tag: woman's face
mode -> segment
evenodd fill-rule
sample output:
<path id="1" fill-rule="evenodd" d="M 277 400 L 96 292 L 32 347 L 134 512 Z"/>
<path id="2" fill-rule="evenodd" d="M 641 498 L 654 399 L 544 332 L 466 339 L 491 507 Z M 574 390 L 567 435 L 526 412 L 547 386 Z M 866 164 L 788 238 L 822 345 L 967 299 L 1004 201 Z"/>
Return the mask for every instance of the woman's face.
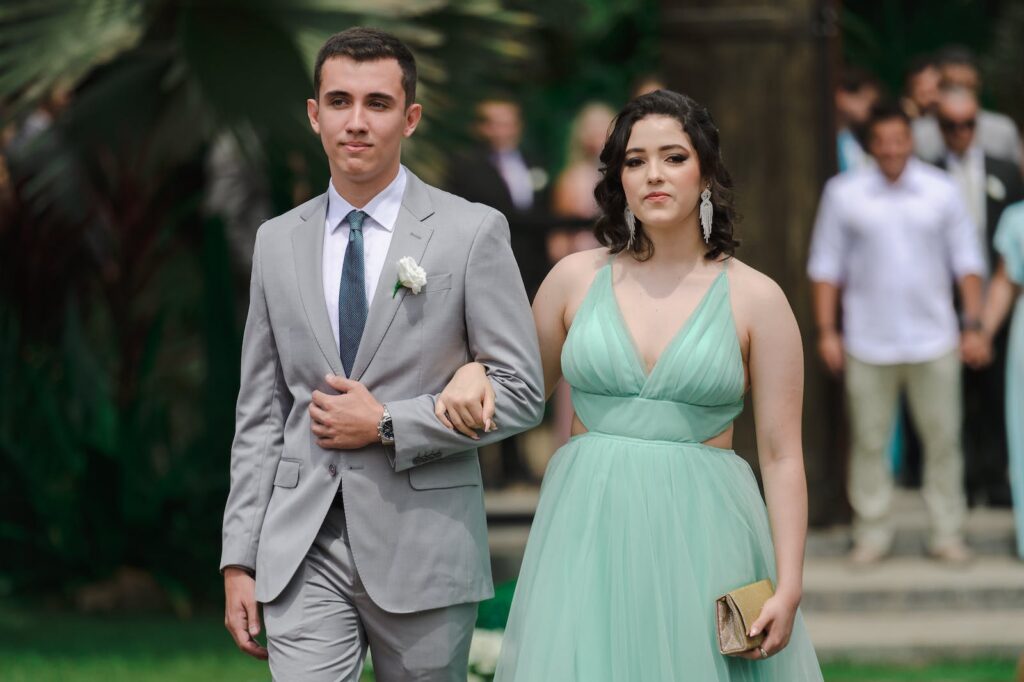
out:
<path id="1" fill-rule="evenodd" d="M 676 118 L 662 115 L 650 115 L 636 122 L 633 126 L 628 142 L 621 178 L 628 206 L 645 227 L 654 229 L 678 225 L 697 211 L 700 193 L 704 189 L 698 157 L 690 139 Z"/>

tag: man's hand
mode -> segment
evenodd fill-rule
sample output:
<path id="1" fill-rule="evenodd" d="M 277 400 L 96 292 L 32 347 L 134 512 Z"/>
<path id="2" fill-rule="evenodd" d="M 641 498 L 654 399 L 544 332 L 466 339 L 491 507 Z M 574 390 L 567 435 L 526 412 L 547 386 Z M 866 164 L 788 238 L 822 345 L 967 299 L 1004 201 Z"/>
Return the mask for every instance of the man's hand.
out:
<path id="1" fill-rule="evenodd" d="M 260 660 L 267 660 L 268 655 L 267 649 L 260 645 L 254 638 L 260 631 L 260 623 L 255 594 L 255 579 L 244 570 L 236 567 L 229 567 L 224 570 L 225 592 L 225 626 L 234 639 L 239 649 L 245 653 Z"/>
<path id="2" fill-rule="evenodd" d="M 318 390 L 313 392 L 309 412 L 312 420 L 311 427 L 319 446 L 326 449 L 346 450 L 357 449 L 379 441 L 378 425 L 383 414 L 383 407 L 360 382 L 333 375 L 327 375 L 326 380 L 331 387 L 339 391 L 339 395 L 329 395 Z"/>
<path id="3" fill-rule="evenodd" d="M 992 347 L 991 340 L 980 331 L 970 330 L 961 334 L 960 354 L 962 362 L 972 369 L 979 369 L 989 364 L 992 360 Z"/>
<path id="4" fill-rule="evenodd" d="M 845 353 L 842 338 L 838 332 L 830 329 L 821 331 L 819 335 L 818 344 L 818 353 L 829 372 L 837 376 L 842 373 L 845 362 Z"/>

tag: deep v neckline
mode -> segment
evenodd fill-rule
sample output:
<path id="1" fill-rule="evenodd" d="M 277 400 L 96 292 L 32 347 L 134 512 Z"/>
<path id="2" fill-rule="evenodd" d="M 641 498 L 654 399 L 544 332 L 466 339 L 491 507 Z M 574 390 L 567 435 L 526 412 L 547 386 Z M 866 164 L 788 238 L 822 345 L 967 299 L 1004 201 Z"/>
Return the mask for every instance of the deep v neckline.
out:
<path id="1" fill-rule="evenodd" d="M 685 334 L 693 322 L 703 310 L 712 293 L 726 274 L 726 270 L 724 266 L 703 294 L 693 312 L 683 321 L 678 329 L 660 353 L 649 371 L 636 343 L 635 338 L 626 321 L 615 292 L 612 268 L 612 261 L 606 263 L 607 275 L 607 286 L 619 327 L 632 351 L 633 360 L 642 380 L 643 385 L 647 384 L 659 369 L 663 359 L 673 348 Z"/>

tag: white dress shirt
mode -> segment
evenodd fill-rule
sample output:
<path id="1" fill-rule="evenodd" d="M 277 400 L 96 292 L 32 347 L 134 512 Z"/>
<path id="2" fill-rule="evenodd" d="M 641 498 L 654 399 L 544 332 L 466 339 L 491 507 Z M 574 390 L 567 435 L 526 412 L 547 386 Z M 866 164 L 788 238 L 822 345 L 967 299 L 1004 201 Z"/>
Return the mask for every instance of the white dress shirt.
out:
<path id="1" fill-rule="evenodd" d="M 972 145 L 962 157 L 948 151 L 946 157 L 946 168 L 959 187 L 970 214 L 975 223 L 976 232 L 980 247 L 987 266 L 991 266 L 987 261 L 988 252 L 987 223 L 987 197 L 985 155 L 980 146 Z"/>
<path id="2" fill-rule="evenodd" d="M 385 261 L 399 213 L 407 181 L 407 173 L 404 166 L 400 166 L 398 174 L 390 184 L 361 208 L 367 215 L 362 227 L 364 248 L 364 276 L 368 309 L 372 302 Z M 339 304 L 340 284 L 345 254 L 349 240 L 350 229 L 347 221 L 343 222 L 350 211 L 357 209 L 338 194 L 333 185 L 329 183 L 324 236 L 322 269 L 324 292 L 327 308 L 336 345 L 340 344 L 339 327 Z"/>
<path id="3" fill-rule="evenodd" d="M 974 225 L 957 188 L 946 172 L 912 158 L 897 182 L 891 184 L 879 170 L 871 168 L 845 172 L 829 180 L 824 189 L 812 237 L 808 272 L 812 281 L 833 283 L 842 289 L 844 343 L 849 354 L 863 362 L 882 365 L 931 361 L 955 349 L 960 333 L 952 296 L 953 281 L 970 274 L 984 275 L 984 262 Z"/>
<path id="4" fill-rule="evenodd" d="M 529 169 L 521 153 L 517 149 L 503 152 L 496 152 L 493 156 L 496 166 L 508 189 L 513 203 L 519 211 L 528 211 L 533 205 L 533 185 Z"/>

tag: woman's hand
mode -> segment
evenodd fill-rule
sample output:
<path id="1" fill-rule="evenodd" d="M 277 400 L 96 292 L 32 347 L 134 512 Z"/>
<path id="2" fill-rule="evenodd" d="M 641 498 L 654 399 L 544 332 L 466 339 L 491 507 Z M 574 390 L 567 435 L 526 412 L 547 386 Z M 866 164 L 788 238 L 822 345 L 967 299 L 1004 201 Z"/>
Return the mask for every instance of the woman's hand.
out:
<path id="1" fill-rule="evenodd" d="M 493 419 L 495 408 L 495 395 L 491 382 L 486 373 L 486 369 L 481 363 L 473 362 L 460 367 L 435 401 L 435 415 L 447 428 L 456 430 L 475 440 L 480 439 L 474 429 L 483 429 L 485 433 L 497 429 Z"/>
<path id="2" fill-rule="evenodd" d="M 762 632 L 767 633 L 761 647 L 744 653 L 742 657 L 754 660 L 765 658 L 761 652 L 762 648 L 769 657 L 780 651 L 788 644 L 791 635 L 799 600 L 777 593 L 766 601 L 760 615 L 751 627 L 750 636 L 755 636 Z"/>

